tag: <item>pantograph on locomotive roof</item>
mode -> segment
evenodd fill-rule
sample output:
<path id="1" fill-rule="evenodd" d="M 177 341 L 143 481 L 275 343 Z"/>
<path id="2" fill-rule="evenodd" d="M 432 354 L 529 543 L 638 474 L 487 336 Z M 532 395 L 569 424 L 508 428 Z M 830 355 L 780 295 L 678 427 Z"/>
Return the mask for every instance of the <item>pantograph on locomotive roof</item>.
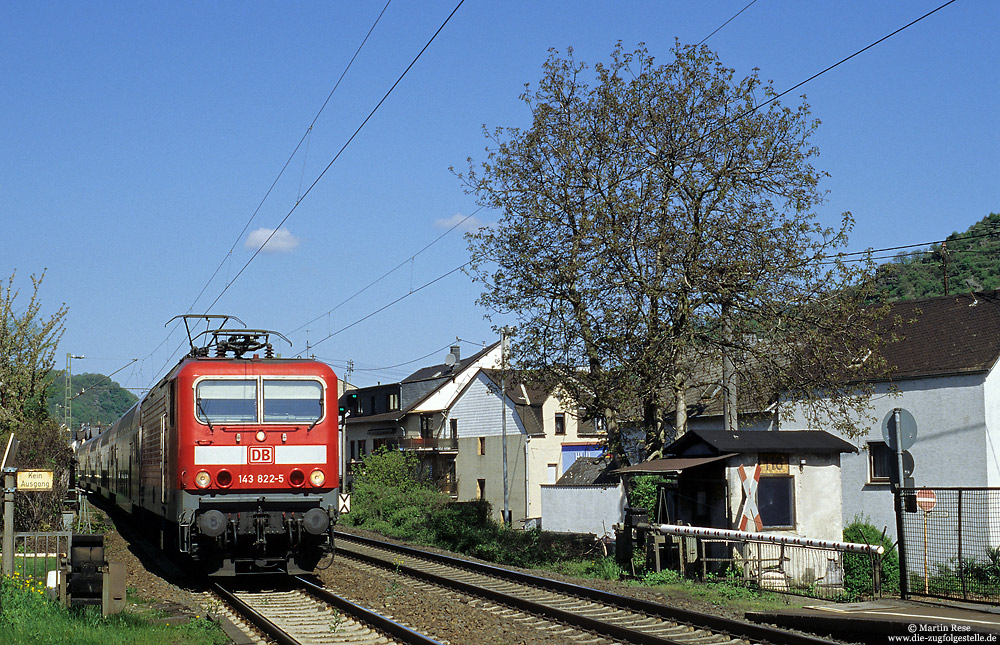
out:
<path id="1" fill-rule="evenodd" d="M 231 320 L 245 326 L 244 322 L 235 316 L 218 314 L 186 314 L 173 317 L 165 326 L 178 319 L 182 319 L 187 333 L 190 347 L 188 356 L 197 358 L 210 356 L 213 351 L 216 358 L 223 358 L 229 354 L 238 359 L 247 353 L 264 350 L 266 358 L 275 358 L 275 353 L 270 339 L 271 335 L 279 337 L 291 346 L 292 342 L 279 332 L 263 329 L 227 328 Z M 193 327 L 197 326 L 198 321 L 204 321 L 210 328 L 194 334 Z M 215 328 L 211 328 L 216 322 Z"/>

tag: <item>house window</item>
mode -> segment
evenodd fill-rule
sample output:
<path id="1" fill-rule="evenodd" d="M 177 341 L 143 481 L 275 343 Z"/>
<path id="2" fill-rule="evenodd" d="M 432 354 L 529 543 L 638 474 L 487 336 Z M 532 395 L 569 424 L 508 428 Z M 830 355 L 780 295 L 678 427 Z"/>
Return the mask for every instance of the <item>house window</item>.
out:
<path id="1" fill-rule="evenodd" d="M 566 431 L 565 414 L 563 413 L 555 413 L 555 435 L 565 435 Z"/>
<path id="2" fill-rule="evenodd" d="M 869 483 L 890 483 L 896 469 L 895 464 L 896 456 L 886 443 L 882 442 L 868 442 L 869 462 Z"/>
<path id="3" fill-rule="evenodd" d="M 394 392 L 386 394 L 386 401 L 387 411 L 396 411 L 400 409 L 399 398 L 399 394 Z"/>
<path id="4" fill-rule="evenodd" d="M 420 418 L 420 436 L 423 438 L 433 438 L 433 415 L 422 415 Z"/>
<path id="5" fill-rule="evenodd" d="M 477 499 L 485 499 L 486 493 L 486 479 L 477 479 Z"/>
<path id="6" fill-rule="evenodd" d="M 363 458 L 366 454 L 366 439 L 358 440 L 358 458 Z"/>
<path id="7" fill-rule="evenodd" d="M 481 456 L 486 454 L 486 437 L 478 437 L 478 447 L 477 454 Z"/>
<path id="8" fill-rule="evenodd" d="M 552 484 L 556 483 L 558 471 L 558 463 L 548 463 L 547 466 L 547 483 Z"/>
<path id="9" fill-rule="evenodd" d="M 761 477 L 757 488 L 758 508 L 764 529 L 794 528 L 795 519 L 794 514 L 794 477 Z"/>
<path id="10" fill-rule="evenodd" d="M 351 439 L 350 444 L 350 460 L 354 461 L 356 458 L 356 441 Z"/>
<path id="11" fill-rule="evenodd" d="M 457 439 L 458 431 L 458 419 L 450 419 L 450 437 L 453 439 Z"/>

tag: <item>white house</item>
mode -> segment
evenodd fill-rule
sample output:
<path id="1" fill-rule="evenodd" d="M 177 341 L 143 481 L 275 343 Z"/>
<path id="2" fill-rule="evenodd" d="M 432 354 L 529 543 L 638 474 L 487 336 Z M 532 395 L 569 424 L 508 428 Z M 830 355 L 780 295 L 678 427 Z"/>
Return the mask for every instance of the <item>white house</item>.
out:
<path id="1" fill-rule="evenodd" d="M 883 425 L 895 407 L 910 413 L 917 429 L 904 469 L 912 462 L 912 477 L 916 487 L 1000 487 L 1000 377 L 996 365 L 1000 354 L 1000 291 L 900 302 L 893 305 L 889 318 L 903 321 L 895 329 L 901 339 L 884 347 L 883 354 L 894 369 L 890 381 L 877 384 L 877 394 L 871 402 L 872 420 L 857 420 L 862 435 L 850 440 L 860 448 L 858 454 L 845 454 L 842 459 L 843 522 L 848 523 L 856 516 L 863 516 L 895 538 L 896 523 L 890 478 L 896 470 L 896 456 L 883 439 Z M 1000 508 L 984 508 L 975 514 L 983 516 L 993 545 L 1000 544 Z M 794 420 L 782 422 L 782 429 L 801 429 L 807 426 L 799 413 Z M 968 517 L 963 532 L 971 530 Z"/>

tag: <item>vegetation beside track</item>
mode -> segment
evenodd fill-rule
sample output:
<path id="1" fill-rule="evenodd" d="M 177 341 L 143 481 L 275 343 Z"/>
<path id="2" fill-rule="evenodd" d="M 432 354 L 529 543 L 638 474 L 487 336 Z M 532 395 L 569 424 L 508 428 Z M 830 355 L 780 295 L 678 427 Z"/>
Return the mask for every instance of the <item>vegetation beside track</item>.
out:
<path id="1" fill-rule="evenodd" d="M 485 502 L 454 503 L 421 472 L 419 460 L 414 454 L 396 450 L 380 449 L 366 457 L 362 469 L 355 472 L 351 513 L 341 517 L 343 524 L 412 543 L 436 547 L 499 564 L 547 570 L 567 576 L 608 581 L 623 581 L 631 585 L 649 587 L 668 596 L 683 595 L 714 606 L 760 611 L 814 603 L 816 599 L 790 596 L 748 588 L 737 581 L 721 577 L 699 582 L 684 579 L 675 571 L 650 572 L 646 570 L 644 558 L 638 552 L 633 572 L 626 573 L 597 543 L 568 539 L 536 529 L 516 530 L 502 525 L 494 519 L 489 504 Z"/>
<path id="2" fill-rule="evenodd" d="M 171 619 L 152 605 L 130 594 L 128 608 L 121 614 L 102 617 L 99 607 L 65 608 L 59 602 L 48 597 L 42 584 L 16 576 L 0 578 L 0 642 L 13 644 L 28 643 L 35 645 L 73 643 L 79 645 L 103 645 L 161 643 L 175 645 L 222 644 L 230 641 L 217 625 L 204 616 L 193 616 L 186 620 Z"/>

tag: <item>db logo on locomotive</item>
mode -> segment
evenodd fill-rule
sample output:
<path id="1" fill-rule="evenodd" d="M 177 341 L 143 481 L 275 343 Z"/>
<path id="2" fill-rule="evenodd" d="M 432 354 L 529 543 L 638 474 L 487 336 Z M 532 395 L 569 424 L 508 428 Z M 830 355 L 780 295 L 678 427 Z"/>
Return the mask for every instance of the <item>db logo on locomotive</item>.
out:
<path id="1" fill-rule="evenodd" d="M 274 448 L 271 446 L 248 446 L 248 464 L 274 464 Z"/>

